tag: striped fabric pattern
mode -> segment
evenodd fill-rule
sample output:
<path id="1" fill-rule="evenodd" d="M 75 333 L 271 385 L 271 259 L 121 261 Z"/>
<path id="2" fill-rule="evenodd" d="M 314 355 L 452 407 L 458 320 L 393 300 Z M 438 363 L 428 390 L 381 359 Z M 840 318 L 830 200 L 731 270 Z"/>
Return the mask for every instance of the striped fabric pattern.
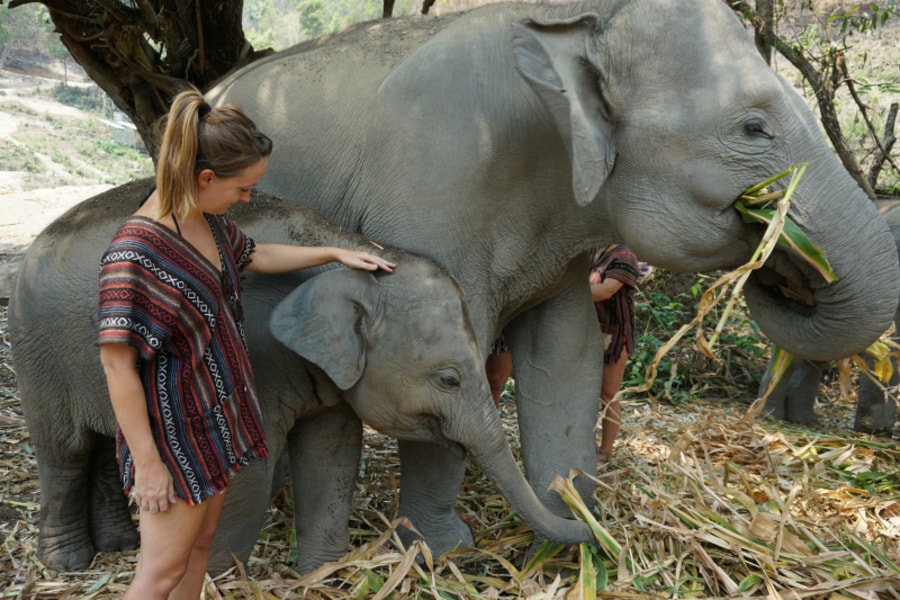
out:
<path id="1" fill-rule="evenodd" d="M 611 341 L 604 354 L 604 364 L 612 364 L 618 361 L 624 349 L 631 356 L 634 352 L 634 292 L 640 272 L 637 258 L 631 249 L 624 244 L 595 247 L 590 254 L 591 267 L 589 277 L 591 283 L 599 283 L 608 278 L 616 279 L 624 285 L 608 300 L 594 303 L 601 330 L 611 336 Z"/>
<path id="2" fill-rule="evenodd" d="M 139 351 L 139 370 L 147 399 L 151 426 L 160 455 L 172 474 L 177 494 L 192 505 L 224 490 L 232 476 L 251 460 L 268 457 L 261 415 L 241 322 L 235 319 L 234 304 L 240 305 L 240 270 L 248 264 L 255 244 L 227 217 L 207 215 L 224 264 L 222 273 L 178 234 L 148 218 L 133 215 L 121 225 L 101 261 L 99 289 L 99 343 L 129 343 Z M 134 462 L 120 430 L 117 436 L 117 455 L 124 491 L 129 494 L 134 483 Z"/>

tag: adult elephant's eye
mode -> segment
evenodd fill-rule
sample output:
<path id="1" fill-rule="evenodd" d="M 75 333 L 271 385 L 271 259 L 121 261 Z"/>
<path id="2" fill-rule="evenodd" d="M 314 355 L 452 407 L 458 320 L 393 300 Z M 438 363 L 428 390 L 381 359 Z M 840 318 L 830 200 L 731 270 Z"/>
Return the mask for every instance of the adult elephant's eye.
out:
<path id="1" fill-rule="evenodd" d="M 773 137 L 765 128 L 765 122 L 761 119 L 751 119 L 744 123 L 744 131 L 748 136 L 757 137 L 763 137 L 767 139 L 772 139 Z"/>

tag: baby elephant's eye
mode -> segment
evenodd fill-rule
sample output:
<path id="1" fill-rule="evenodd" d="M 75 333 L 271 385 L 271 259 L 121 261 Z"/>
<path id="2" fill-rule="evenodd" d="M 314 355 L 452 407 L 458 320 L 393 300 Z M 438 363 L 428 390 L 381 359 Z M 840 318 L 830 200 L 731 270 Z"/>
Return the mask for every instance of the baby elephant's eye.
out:
<path id="1" fill-rule="evenodd" d="M 458 378 L 451 376 L 441 376 L 441 383 L 448 387 L 459 387 L 460 382 L 459 382 Z"/>
<path id="2" fill-rule="evenodd" d="M 460 386 L 460 378 L 455 369 L 444 369 L 436 374 L 436 379 L 440 387 L 449 390 L 457 390 Z"/>

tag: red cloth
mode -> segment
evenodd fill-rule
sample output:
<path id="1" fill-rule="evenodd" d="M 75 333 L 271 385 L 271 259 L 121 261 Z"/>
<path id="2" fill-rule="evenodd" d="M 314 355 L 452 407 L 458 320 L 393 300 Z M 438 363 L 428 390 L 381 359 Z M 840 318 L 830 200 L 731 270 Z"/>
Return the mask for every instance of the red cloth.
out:
<path id="1" fill-rule="evenodd" d="M 591 284 L 601 283 L 609 278 L 621 281 L 623 285 L 612 297 L 604 301 L 596 302 L 595 306 L 601 330 L 611 338 L 604 354 L 604 363 L 608 364 L 617 363 L 624 349 L 630 356 L 634 351 L 634 290 L 640 273 L 637 256 L 624 244 L 596 247 L 591 253 L 591 268 L 589 278 Z"/>

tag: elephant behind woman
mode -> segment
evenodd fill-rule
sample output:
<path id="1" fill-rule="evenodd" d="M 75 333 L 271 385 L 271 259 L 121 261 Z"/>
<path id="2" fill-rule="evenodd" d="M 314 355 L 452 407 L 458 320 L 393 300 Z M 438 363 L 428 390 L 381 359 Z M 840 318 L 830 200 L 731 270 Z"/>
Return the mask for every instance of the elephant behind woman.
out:
<path id="1" fill-rule="evenodd" d="M 256 240 L 309 246 L 326 245 L 377 252 L 400 265 L 391 275 L 344 269 L 306 270 L 276 277 L 247 272 L 243 298 L 244 329 L 256 379 L 270 459 L 249 464 L 231 482 L 210 560 L 210 572 L 217 573 L 233 566 L 232 554 L 245 561 L 262 528 L 279 457 L 287 453 L 295 510 L 298 568 L 307 572 L 346 553 L 350 539 L 348 522 L 360 459 L 362 420 L 386 434 L 441 447 L 461 458 L 469 455 L 497 485 L 526 523 L 531 523 L 538 535 L 569 543 L 592 539 L 584 523 L 554 515 L 538 500 L 515 461 L 490 397 L 481 354 L 470 320 L 464 295 L 457 282 L 433 262 L 395 249 L 385 249 L 326 220 L 300 204 L 254 193 L 251 204 L 236 206 L 229 211 L 240 228 Z M 114 447 L 115 421 L 97 355 L 97 264 L 115 229 L 141 200 L 152 182 L 143 180 L 114 189 L 78 205 L 48 226 L 29 248 L 18 277 L 9 312 L 9 326 L 22 406 L 37 458 L 41 492 L 39 556 L 49 568 L 68 571 L 87 567 L 97 550 L 123 550 L 137 544 L 132 517 L 118 477 Z"/>
<path id="2" fill-rule="evenodd" d="M 825 360 L 861 351 L 880 335 L 892 319 L 900 287 L 896 248 L 885 223 L 833 154 L 805 101 L 761 59 L 743 25 L 721 0 L 622 0 L 549 5 L 499 4 L 448 17 L 398 19 L 354 26 L 345 32 L 267 57 L 236 72 L 207 93 L 211 103 L 234 102 L 253 112 L 281 149 L 270 163 L 260 189 L 306 202 L 347 228 L 435 260 L 457 278 L 465 292 L 482 354 L 502 330 L 513 354 L 522 452 L 530 482 L 558 515 L 569 509 L 547 489 L 554 476 L 595 470 L 594 432 L 600 391 L 602 351 L 595 330 L 593 307 L 584 281 L 586 248 L 624 240 L 642 259 L 666 269 L 691 272 L 735 267 L 747 261 L 761 238 L 762 226 L 744 223 L 732 204 L 744 190 L 797 163 L 811 163 L 794 194 L 789 214 L 830 259 L 839 280 L 828 283 L 790 252 L 779 248 L 744 288 L 750 310 L 767 337 L 799 356 Z M 473 540 L 454 510 L 466 462 L 438 447 L 401 442 L 401 515 L 409 518 L 437 554 Z M 591 503 L 596 486 L 584 477 L 576 480 L 580 494 Z M 811 302 L 795 302 L 798 292 Z"/>

